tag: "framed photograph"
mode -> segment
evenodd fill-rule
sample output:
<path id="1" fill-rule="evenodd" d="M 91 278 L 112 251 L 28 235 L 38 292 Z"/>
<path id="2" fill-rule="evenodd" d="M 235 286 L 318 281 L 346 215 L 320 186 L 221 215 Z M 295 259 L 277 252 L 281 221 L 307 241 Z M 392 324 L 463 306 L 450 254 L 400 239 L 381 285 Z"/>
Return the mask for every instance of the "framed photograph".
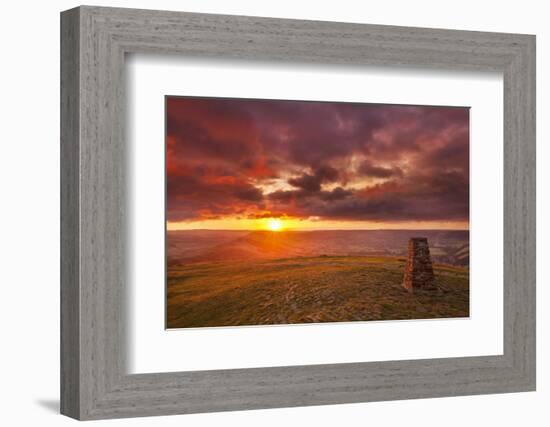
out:
<path id="1" fill-rule="evenodd" d="M 535 36 L 82 6 L 61 13 L 61 412 L 83 420 L 527 391 L 535 390 Z"/>
<path id="2" fill-rule="evenodd" d="M 166 97 L 166 187 L 167 329 L 186 328 L 461 317 L 469 317 L 469 108 L 277 100 L 180 97 Z"/>

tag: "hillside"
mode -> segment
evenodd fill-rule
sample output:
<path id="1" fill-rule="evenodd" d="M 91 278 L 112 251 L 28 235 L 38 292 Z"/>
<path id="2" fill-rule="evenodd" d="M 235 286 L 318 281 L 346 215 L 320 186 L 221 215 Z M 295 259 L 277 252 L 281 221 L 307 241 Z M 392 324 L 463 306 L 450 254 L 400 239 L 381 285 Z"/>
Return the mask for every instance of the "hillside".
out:
<path id="1" fill-rule="evenodd" d="M 469 231 L 427 230 L 350 230 L 340 231 L 336 230 L 318 231 L 288 231 L 277 233 L 269 231 L 220 231 L 196 230 L 194 231 L 170 231 L 167 235 L 167 253 L 169 265 L 178 265 L 205 262 L 255 260 L 297 257 L 314 257 L 324 255 L 335 256 L 406 256 L 407 244 L 410 237 L 423 236 L 428 238 L 433 262 L 461 266 L 469 266 Z"/>
<path id="2" fill-rule="evenodd" d="M 319 256 L 265 260 L 249 260 L 245 262 L 207 262 L 169 267 L 167 289 L 167 328 L 174 328 L 331 322 L 340 321 L 353 321 L 465 317 L 469 316 L 469 281 L 467 268 L 435 265 L 436 282 L 441 290 L 409 293 L 402 286 L 404 259 L 395 257 L 353 256 Z M 273 243 L 273 251 L 287 250 L 287 240 Z"/>

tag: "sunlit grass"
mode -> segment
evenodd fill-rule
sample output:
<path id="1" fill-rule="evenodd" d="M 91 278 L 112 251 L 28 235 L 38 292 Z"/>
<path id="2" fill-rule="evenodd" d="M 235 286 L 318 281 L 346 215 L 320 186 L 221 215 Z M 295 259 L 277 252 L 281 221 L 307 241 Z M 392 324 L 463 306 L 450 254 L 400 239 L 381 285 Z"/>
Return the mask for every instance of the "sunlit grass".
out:
<path id="1" fill-rule="evenodd" d="M 168 270 L 168 328 L 306 323 L 351 321 L 413 319 L 456 317 L 467 317 L 469 313 L 469 277 L 467 268 L 442 266 L 435 265 L 436 281 L 441 290 L 409 293 L 402 286 L 404 258 L 352 256 L 318 256 L 244 262 L 197 263 L 186 266 L 171 266 Z"/>

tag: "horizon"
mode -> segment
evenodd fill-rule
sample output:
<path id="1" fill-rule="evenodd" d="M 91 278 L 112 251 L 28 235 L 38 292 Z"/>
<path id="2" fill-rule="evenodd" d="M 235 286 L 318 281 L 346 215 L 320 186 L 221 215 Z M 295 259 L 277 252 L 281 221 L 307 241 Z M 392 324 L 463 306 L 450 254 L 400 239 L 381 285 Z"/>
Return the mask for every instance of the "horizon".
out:
<path id="1" fill-rule="evenodd" d="M 178 232 L 201 231 L 212 231 L 235 232 L 257 232 L 279 234 L 286 232 L 313 232 L 336 231 L 342 232 L 365 231 L 391 231 L 395 232 L 400 231 L 402 232 L 409 231 L 421 232 L 426 231 L 465 231 L 469 232 L 470 228 L 436 228 L 432 229 L 426 228 L 418 228 L 420 229 L 412 228 L 385 228 L 353 229 L 333 229 L 329 228 L 317 229 L 286 229 L 278 231 L 274 231 L 267 229 L 223 229 L 201 228 L 190 228 L 188 229 L 166 229 L 165 232 Z"/>

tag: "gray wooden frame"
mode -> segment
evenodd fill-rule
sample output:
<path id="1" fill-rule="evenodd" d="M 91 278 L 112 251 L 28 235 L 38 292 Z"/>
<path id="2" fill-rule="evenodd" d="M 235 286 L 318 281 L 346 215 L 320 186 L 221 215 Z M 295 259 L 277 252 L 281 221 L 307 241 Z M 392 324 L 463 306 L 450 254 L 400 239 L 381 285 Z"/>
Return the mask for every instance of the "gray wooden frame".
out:
<path id="1" fill-rule="evenodd" d="M 535 390 L 535 36 L 233 16 L 83 6 L 61 14 L 61 412 L 79 420 L 358 402 Z M 125 102 L 124 63 L 125 53 L 164 53 L 196 56 L 358 65 L 365 64 L 424 67 L 455 70 L 490 70 L 504 73 L 504 355 L 492 356 L 166 373 L 128 375 L 125 369 L 125 289 L 126 266 L 124 106 Z"/>

